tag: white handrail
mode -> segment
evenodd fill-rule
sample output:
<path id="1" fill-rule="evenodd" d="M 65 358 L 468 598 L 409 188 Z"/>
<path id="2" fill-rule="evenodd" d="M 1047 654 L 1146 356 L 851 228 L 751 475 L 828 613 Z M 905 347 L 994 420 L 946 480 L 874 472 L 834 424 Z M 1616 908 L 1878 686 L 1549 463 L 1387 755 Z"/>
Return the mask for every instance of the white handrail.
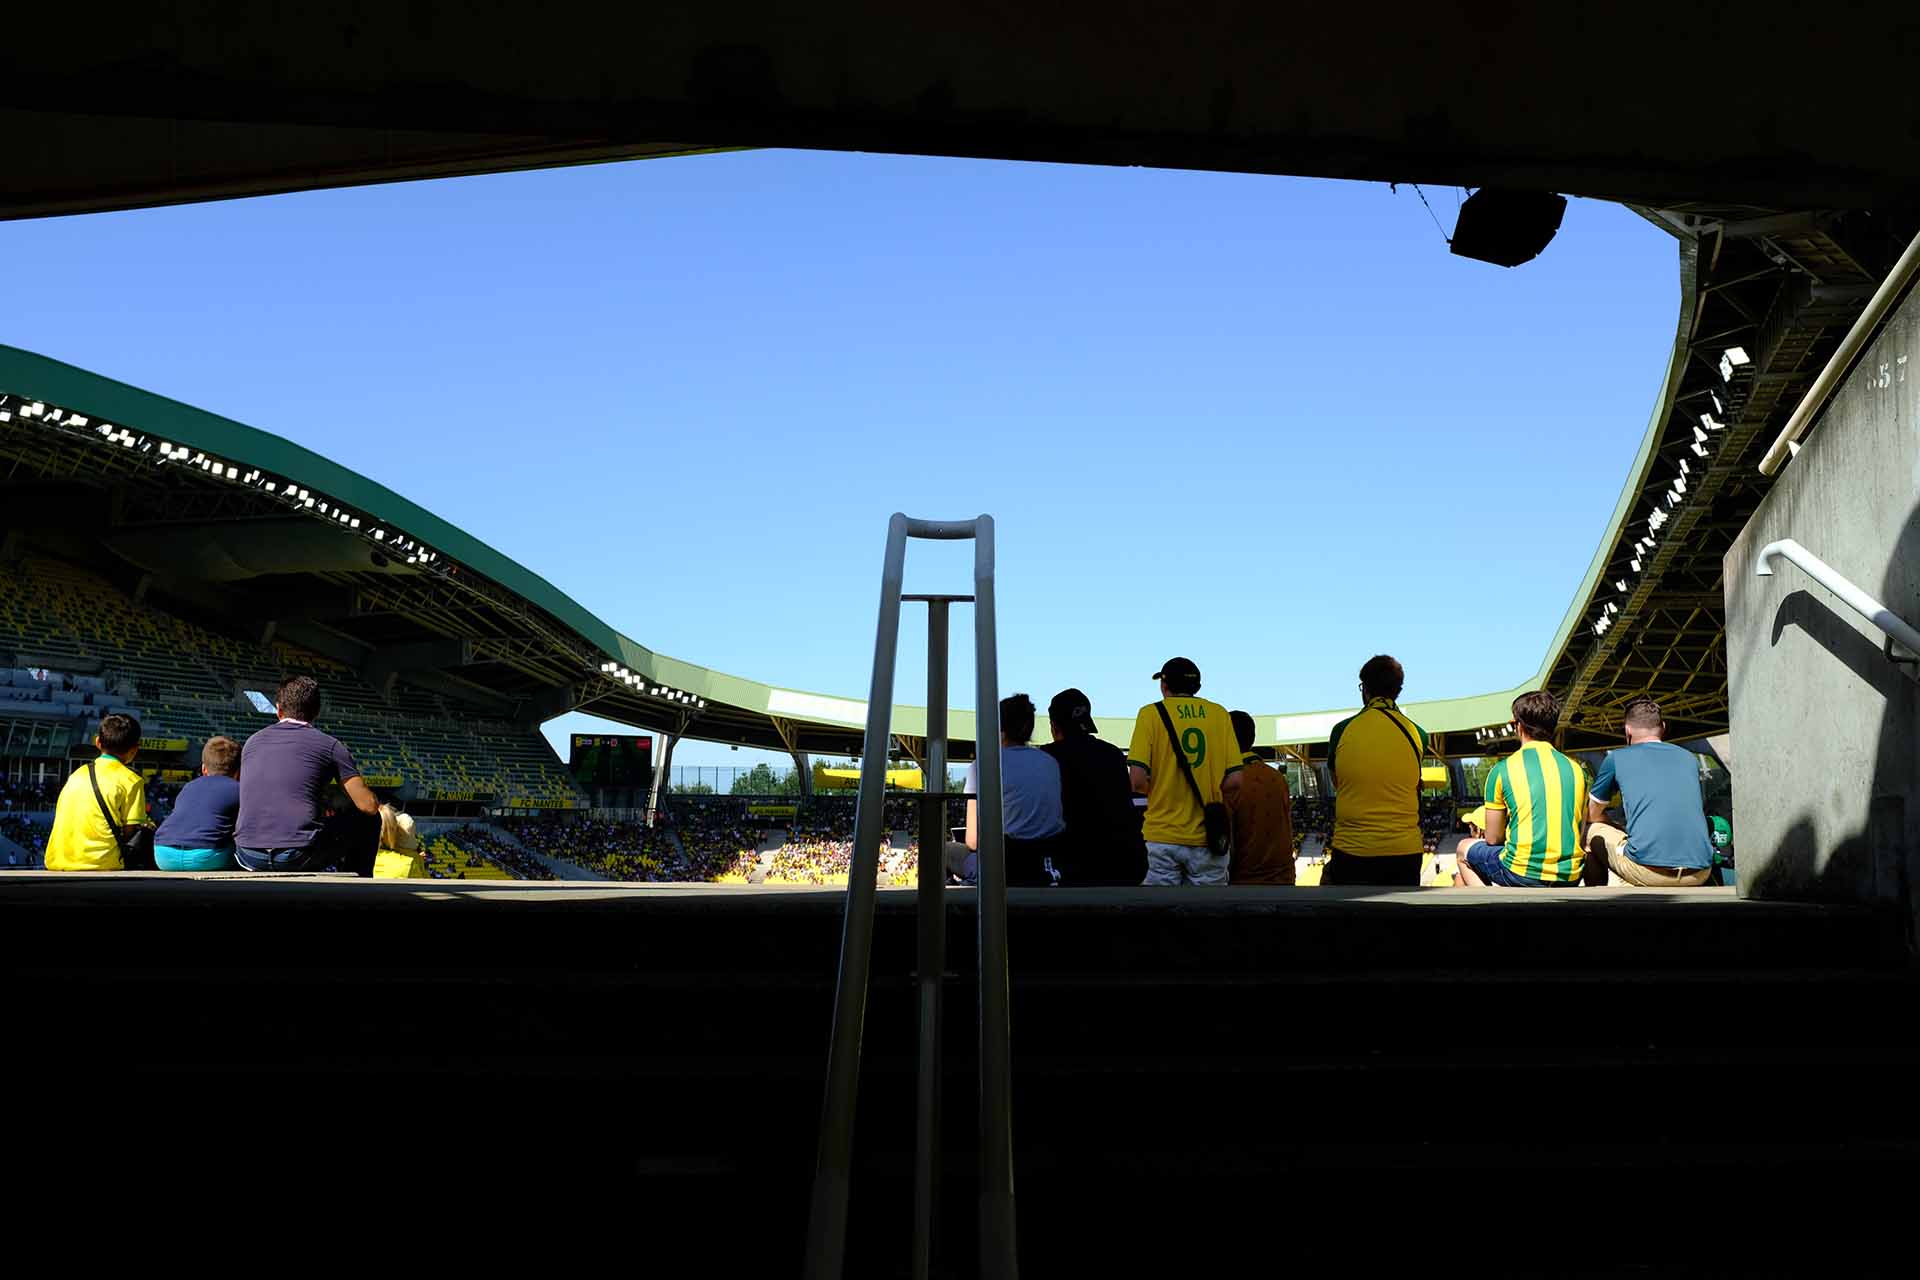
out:
<path id="1" fill-rule="evenodd" d="M 1920 655 L 1920 632 L 1893 613 L 1883 604 L 1867 594 L 1792 538 L 1769 542 L 1759 553 L 1755 567 L 1756 576 L 1772 576 L 1771 561 L 1778 557 L 1787 559 L 1809 574 L 1814 580 L 1913 654 Z"/>
<path id="2" fill-rule="evenodd" d="M 1800 440 L 1837 388 L 1843 374 L 1848 370 L 1906 286 L 1920 270 L 1920 234 L 1917 234 L 1872 296 L 1866 307 L 1841 342 L 1758 465 L 1762 474 L 1773 475 L 1791 456 L 1791 446 Z"/>

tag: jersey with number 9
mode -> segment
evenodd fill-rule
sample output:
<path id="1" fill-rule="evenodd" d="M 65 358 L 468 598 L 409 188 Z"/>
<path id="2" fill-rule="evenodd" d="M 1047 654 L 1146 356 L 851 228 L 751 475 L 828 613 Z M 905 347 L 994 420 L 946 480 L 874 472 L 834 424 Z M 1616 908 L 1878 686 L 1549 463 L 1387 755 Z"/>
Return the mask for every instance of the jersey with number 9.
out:
<path id="1" fill-rule="evenodd" d="M 1155 704 L 1147 704 L 1138 712 L 1128 752 L 1129 765 L 1145 768 L 1150 774 L 1149 802 L 1143 835 L 1150 842 L 1197 846 L 1206 844 L 1202 811 L 1181 773 L 1173 747 Z M 1206 803 L 1221 801 L 1221 786 L 1226 776 L 1242 768 L 1242 758 L 1226 707 L 1196 696 L 1168 696 L 1163 702 L 1184 756 Z"/>

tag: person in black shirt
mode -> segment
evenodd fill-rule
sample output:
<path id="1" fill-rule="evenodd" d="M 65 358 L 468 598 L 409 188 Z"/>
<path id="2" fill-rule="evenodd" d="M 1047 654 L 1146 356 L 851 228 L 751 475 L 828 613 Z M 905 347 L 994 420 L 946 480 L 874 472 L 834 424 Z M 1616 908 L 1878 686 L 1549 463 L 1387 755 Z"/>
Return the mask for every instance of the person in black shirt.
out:
<path id="1" fill-rule="evenodd" d="M 1062 884 L 1067 887 L 1138 885 L 1145 879 L 1147 863 L 1140 823 L 1135 814 L 1125 751 L 1096 737 L 1089 699 L 1080 690 L 1069 688 L 1054 696 L 1048 709 L 1053 741 L 1040 748 L 1054 758 L 1060 768 L 1065 837 L 1059 859 Z"/>

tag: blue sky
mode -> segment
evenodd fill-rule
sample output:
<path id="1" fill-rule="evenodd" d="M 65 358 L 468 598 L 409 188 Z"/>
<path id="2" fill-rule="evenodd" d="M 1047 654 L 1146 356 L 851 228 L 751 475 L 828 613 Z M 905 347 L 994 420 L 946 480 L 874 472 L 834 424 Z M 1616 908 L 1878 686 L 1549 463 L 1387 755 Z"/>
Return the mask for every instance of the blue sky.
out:
<path id="1" fill-rule="evenodd" d="M 1409 700 L 1482 693 L 1533 673 L 1602 533 L 1656 394 L 1676 315 L 1674 242 L 1622 207 L 1572 200 L 1560 236 L 1537 261 L 1512 271 L 1451 257 L 1412 188 L 1206 173 L 767 151 L 355 189 L 0 226 L 10 270 L 5 340 L 219 412 L 311 446 L 415 499 L 544 575 L 625 633 L 661 652 L 774 683 L 860 697 L 867 688 L 881 546 L 889 512 L 997 518 L 1003 691 L 1083 687 L 1101 714 L 1126 715 L 1154 693 L 1147 675 L 1174 652 L 1197 659 L 1211 697 L 1261 713 L 1348 705 L 1361 661 L 1384 650 L 1406 662 Z M 966 588 L 966 548 L 925 543 L 910 560 L 909 589 Z M 750 754 L 688 743 L 676 763 L 745 763 Z M 922 661 L 904 661 L 899 699 L 920 702 Z M 1459 193 L 1426 192 L 1450 228 Z M 970 689 L 970 661 L 955 661 L 955 689 Z"/>

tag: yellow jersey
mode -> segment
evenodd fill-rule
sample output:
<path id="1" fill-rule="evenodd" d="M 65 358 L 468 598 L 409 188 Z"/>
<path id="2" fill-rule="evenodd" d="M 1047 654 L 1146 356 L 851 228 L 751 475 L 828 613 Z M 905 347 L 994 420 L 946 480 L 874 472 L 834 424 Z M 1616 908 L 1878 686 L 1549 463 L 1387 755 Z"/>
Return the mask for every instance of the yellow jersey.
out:
<path id="1" fill-rule="evenodd" d="M 1128 764 L 1148 771 L 1150 783 L 1143 837 L 1147 842 L 1200 847 L 1206 844 L 1203 814 L 1173 754 L 1173 744 L 1156 707 L 1164 706 L 1205 803 L 1222 802 L 1222 784 L 1227 776 L 1242 769 L 1242 755 L 1226 707 L 1195 695 L 1167 697 L 1157 704 L 1147 704 L 1138 711 L 1128 751 Z"/>
<path id="2" fill-rule="evenodd" d="M 44 862 L 49 871 L 122 870 L 124 864 L 118 845 L 96 798 L 85 766 L 72 773 L 57 799 L 54 823 L 47 841 Z M 102 755 L 94 763 L 101 794 L 108 809 L 123 827 L 147 822 L 145 779 L 114 756 Z"/>
<path id="3" fill-rule="evenodd" d="M 1402 713 L 1392 699 L 1374 698 L 1357 714 L 1336 724 L 1329 735 L 1328 768 L 1334 784 L 1335 810 L 1331 848 L 1352 856 L 1420 855 L 1424 848 L 1419 816 L 1420 779 L 1428 742 L 1422 729 Z"/>

